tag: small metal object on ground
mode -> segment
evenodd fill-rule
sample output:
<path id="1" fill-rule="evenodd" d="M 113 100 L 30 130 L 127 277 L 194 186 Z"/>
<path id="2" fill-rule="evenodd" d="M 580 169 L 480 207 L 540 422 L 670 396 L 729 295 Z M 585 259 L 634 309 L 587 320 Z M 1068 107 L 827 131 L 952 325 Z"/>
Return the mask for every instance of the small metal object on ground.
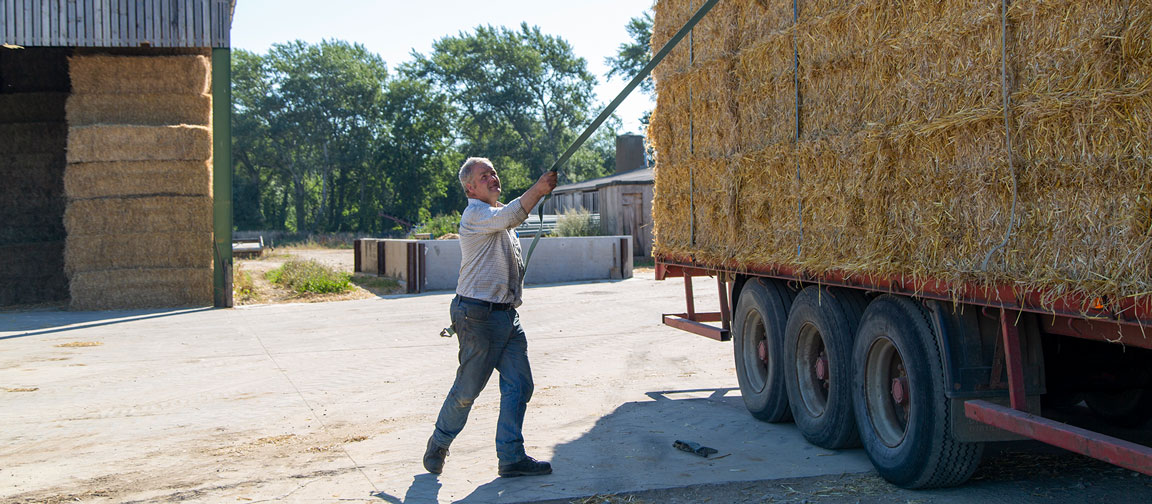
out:
<path id="1" fill-rule="evenodd" d="M 699 443 L 687 441 L 676 440 L 673 445 L 674 448 L 706 458 L 710 455 L 714 454 L 718 452 L 716 449 L 700 445 Z"/>

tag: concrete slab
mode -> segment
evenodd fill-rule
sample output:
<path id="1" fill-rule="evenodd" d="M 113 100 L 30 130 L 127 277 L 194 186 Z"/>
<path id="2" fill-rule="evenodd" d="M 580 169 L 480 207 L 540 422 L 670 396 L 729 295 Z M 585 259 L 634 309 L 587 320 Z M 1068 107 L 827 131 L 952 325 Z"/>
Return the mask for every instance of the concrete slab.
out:
<path id="1" fill-rule="evenodd" d="M 270 305 L 234 309 L 88 313 L 0 313 L 0 490 L 0 502 L 79 500 L 87 502 L 284 500 L 294 502 L 517 502 L 707 483 L 864 472 L 871 468 L 862 450 L 828 451 L 807 445 L 793 426 L 760 423 L 745 412 L 736 384 L 730 346 L 661 326 L 660 313 L 683 309 L 681 282 L 654 282 L 650 272 L 629 280 L 528 287 L 520 314 L 528 334 L 536 391 L 526 417 L 525 436 L 529 454 L 554 462 L 553 476 L 497 479 L 493 440 L 499 399 L 495 382 L 480 396 L 440 478 L 424 473 L 420 459 L 437 410 L 454 377 L 456 341 L 436 336 L 446 322 L 450 293 L 320 304 Z M 696 441 L 721 451 L 707 460 L 671 448 L 676 439 Z M 714 293 L 714 280 L 698 279 L 697 292 Z M 715 299 L 701 295 L 699 309 L 715 309 Z"/>

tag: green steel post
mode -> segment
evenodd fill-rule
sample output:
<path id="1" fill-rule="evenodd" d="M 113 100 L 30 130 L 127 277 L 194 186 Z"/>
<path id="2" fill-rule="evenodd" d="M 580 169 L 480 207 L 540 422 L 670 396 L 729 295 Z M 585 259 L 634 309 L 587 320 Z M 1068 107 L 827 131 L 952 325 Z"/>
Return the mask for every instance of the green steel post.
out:
<path id="1" fill-rule="evenodd" d="M 212 84 L 213 112 L 212 127 L 213 149 L 213 199 L 214 259 L 214 307 L 233 307 L 232 236 L 233 218 L 232 185 L 233 171 L 231 151 L 231 91 L 230 48 L 212 48 Z"/>

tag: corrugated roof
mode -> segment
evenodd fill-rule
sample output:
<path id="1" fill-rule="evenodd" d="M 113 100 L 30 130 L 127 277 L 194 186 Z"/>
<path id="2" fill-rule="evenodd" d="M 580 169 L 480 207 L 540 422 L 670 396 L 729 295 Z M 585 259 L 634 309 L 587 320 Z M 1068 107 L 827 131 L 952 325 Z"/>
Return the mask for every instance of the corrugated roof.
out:
<path id="1" fill-rule="evenodd" d="M 230 44 L 230 30 L 236 0 L 0 0 L 0 42 L 27 47 L 200 47 L 227 48 Z"/>
<path id="2" fill-rule="evenodd" d="M 654 171 L 649 168 L 644 168 L 599 178 L 592 179 L 577 183 L 558 186 L 553 190 L 553 194 L 557 194 L 588 191 L 611 185 L 649 185 L 654 183 Z"/>

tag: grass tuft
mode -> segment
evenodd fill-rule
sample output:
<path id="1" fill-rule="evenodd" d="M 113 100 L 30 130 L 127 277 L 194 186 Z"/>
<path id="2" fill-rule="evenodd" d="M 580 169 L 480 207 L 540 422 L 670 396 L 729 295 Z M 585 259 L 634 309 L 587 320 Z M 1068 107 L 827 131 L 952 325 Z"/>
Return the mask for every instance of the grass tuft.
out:
<path id="1" fill-rule="evenodd" d="M 312 293 L 316 294 L 331 293 L 345 293 L 352 289 L 351 273 L 339 272 L 314 260 L 300 260 L 294 259 L 287 262 L 282 266 L 268 272 L 265 277 L 270 281 L 300 294 Z"/>

